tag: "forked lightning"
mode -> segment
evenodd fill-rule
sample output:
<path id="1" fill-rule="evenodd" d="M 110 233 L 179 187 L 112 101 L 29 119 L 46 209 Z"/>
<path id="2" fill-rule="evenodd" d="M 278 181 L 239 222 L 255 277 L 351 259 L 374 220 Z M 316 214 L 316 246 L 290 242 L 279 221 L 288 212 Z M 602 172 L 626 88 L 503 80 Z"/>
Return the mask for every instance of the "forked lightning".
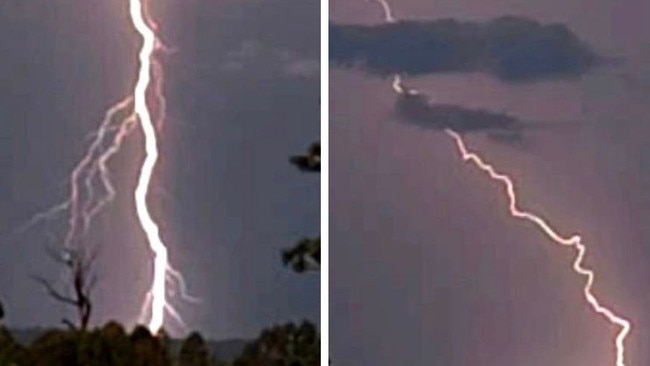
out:
<path id="1" fill-rule="evenodd" d="M 87 244 L 84 236 L 87 232 L 93 218 L 110 202 L 114 199 L 116 192 L 111 181 L 107 162 L 119 151 L 125 138 L 139 125 L 145 138 L 145 159 L 140 169 L 138 181 L 134 193 L 134 199 L 138 220 L 153 253 L 153 277 L 151 286 L 143 302 L 139 321 L 148 323 L 148 328 L 153 332 L 158 332 L 165 323 L 165 314 L 169 314 L 181 327 L 185 326 L 181 317 L 168 301 L 168 290 L 174 290 L 185 300 L 193 302 L 199 301 L 187 294 L 185 282 L 180 272 L 172 268 L 169 262 L 167 248 L 162 239 L 159 227 L 152 217 L 148 207 L 147 200 L 153 174 L 159 157 L 157 129 L 161 128 L 166 112 L 166 103 L 163 93 L 164 69 L 153 53 L 166 49 L 156 34 L 158 27 L 148 13 L 143 0 L 127 0 L 131 22 L 143 41 L 139 54 L 139 69 L 133 93 L 110 108 L 106 114 L 98 129 L 93 135 L 93 140 L 85 155 L 72 171 L 70 178 L 70 193 L 67 200 L 42 213 L 37 214 L 19 230 L 25 230 L 44 220 L 49 219 L 63 212 L 68 212 L 68 226 L 64 241 L 65 250 L 74 250 Z M 155 122 L 147 100 L 150 86 L 158 110 Z"/>

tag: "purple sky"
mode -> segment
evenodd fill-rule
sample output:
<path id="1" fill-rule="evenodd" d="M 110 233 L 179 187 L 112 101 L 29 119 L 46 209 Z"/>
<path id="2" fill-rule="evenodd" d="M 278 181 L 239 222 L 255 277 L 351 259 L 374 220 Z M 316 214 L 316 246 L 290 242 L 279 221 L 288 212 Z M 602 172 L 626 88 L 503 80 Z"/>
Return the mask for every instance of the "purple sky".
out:
<path id="1" fill-rule="evenodd" d="M 341 365 L 445 365 L 452 366 L 543 365 L 602 366 L 613 365 L 613 328 L 587 308 L 581 296 L 582 280 L 570 270 L 572 252 L 552 244 L 530 225 L 508 217 L 501 188 L 469 165 L 462 164 L 450 139 L 441 133 L 422 129 L 397 120 L 394 111 L 395 98 L 388 81 L 354 71 L 333 69 L 330 75 L 331 101 L 331 302 L 330 306 L 332 357 Z M 521 15 L 540 20 L 563 22 L 602 53 L 625 58 L 625 65 L 591 73 L 576 82 L 556 81 L 512 86 L 482 74 L 444 74 L 408 80 L 410 84 L 431 96 L 435 101 L 505 111 L 532 121 L 556 122 L 559 126 L 528 132 L 522 145 L 503 145 L 476 133 L 467 139 L 470 146 L 517 180 L 522 206 L 544 215 L 564 233 L 581 232 L 589 248 L 588 264 L 597 270 L 596 294 L 635 322 L 627 344 L 629 366 L 650 363 L 647 309 L 650 305 L 647 282 L 650 275 L 650 158 L 646 151 L 650 141 L 650 85 L 645 75 L 650 69 L 650 34 L 644 26 L 650 3 L 641 0 L 555 1 L 405 0 L 393 3 L 394 16 L 404 19 L 434 19 L 444 17 L 480 20 L 503 15 Z M 330 1 L 332 21 L 350 23 L 377 23 L 382 19 L 379 7 L 363 1 Z"/>
<path id="2" fill-rule="evenodd" d="M 263 327 L 290 320 L 319 319 L 319 280 L 317 275 L 297 275 L 282 266 L 280 251 L 299 239 L 319 233 L 319 176 L 302 174 L 288 163 L 289 156 L 301 152 L 318 137 L 319 85 L 319 7 L 317 1 L 281 0 L 272 4 L 261 1 L 164 0 L 152 2 L 165 42 L 176 51 L 165 59 L 168 119 L 160 139 L 161 161 L 151 192 L 151 208 L 161 223 L 162 234 L 169 245 L 171 262 L 186 275 L 190 291 L 204 301 L 199 305 L 175 303 L 189 326 L 215 338 L 256 336 Z M 65 217 L 17 236 L 10 233 L 35 213 L 65 199 L 67 193 L 66 178 L 88 145 L 87 135 L 96 128 L 106 109 L 133 89 L 139 40 L 128 17 L 128 1 L 43 0 L 9 0 L 0 2 L 0 190 L 0 293 L 9 326 L 59 326 L 64 313 L 29 276 L 36 274 L 55 277 L 60 272 L 44 252 L 45 246 L 60 243 L 54 234 L 61 233 Z M 114 318 L 130 324 L 136 319 L 150 281 L 150 253 L 136 219 L 132 195 L 142 154 L 141 136 L 134 134 L 111 163 L 118 194 L 115 202 L 98 218 L 90 233 L 101 247 L 94 323 Z"/>

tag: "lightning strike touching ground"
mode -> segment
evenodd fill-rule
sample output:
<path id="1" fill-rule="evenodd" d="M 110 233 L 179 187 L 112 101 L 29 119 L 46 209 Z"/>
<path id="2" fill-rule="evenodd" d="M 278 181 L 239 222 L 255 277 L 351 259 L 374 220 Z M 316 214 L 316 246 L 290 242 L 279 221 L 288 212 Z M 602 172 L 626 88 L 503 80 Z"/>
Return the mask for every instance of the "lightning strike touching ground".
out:
<path id="1" fill-rule="evenodd" d="M 168 265 L 168 256 L 167 249 L 160 236 L 159 228 L 151 216 L 146 201 L 151 179 L 158 157 L 158 151 L 156 133 L 147 104 L 146 94 L 151 78 L 151 58 L 156 45 L 156 37 L 152 29 L 148 27 L 144 19 L 143 6 L 141 0 L 130 0 L 130 13 L 134 26 L 143 39 L 143 44 L 139 55 L 140 69 L 137 83 L 134 92 L 134 98 L 135 112 L 139 118 L 141 127 L 145 137 L 145 145 L 146 157 L 141 169 L 140 176 L 135 192 L 136 208 L 141 225 L 146 234 L 150 247 L 154 253 L 154 277 L 150 292 L 152 297 L 151 306 L 151 316 L 149 324 L 149 329 L 156 332 L 162 327 L 164 319 L 164 310 L 167 305 L 166 294 L 166 276 Z"/>
<path id="2" fill-rule="evenodd" d="M 594 270 L 584 267 L 583 262 L 587 250 L 579 235 L 565 237 L 561 235 L 542 217 L 533 213 L 519 209 L 517 205 L 517 197 L 513 180 L 508 176 L 499 172 L 491 165 L 487 163 L 476 153 L 469 150 L 460 134 L 453 130 L 446 128 L 445 133 L 453 139 L 463 161 L 472 163 L 480 170 L 485 173 L 492 179 L 501 183 L 505 189 L 509 204 L 508 208 L 511 216 L 520 219 L 533 223 L 550 239 L 560 245 L 569 247 L 577 251 L 572 267 L 575 272 L 585 278 L 585 284 L 583 288 L 583 295 L 590 307 L 597 313 L 601 315 L 610 323 L 620 328 L 615 340 L 616 366 L 626 366 L 625 359 L 625 340 L 631 329 L 631 321 L 617 314 L 611 309 L 603 305 L 593 293 L 592 289 L 595 279 Z M 395 74 L 392 87 L 397 94 L 418 94 L 416 90 L 404 87 L 400 76 Z M 386 0 L 375 0 L 384 9 L 384 17 L 386 22 L 395 23 L 390 6 Z"/>
<path id="3" fill-rule="evenodd" d="M 159 156 L 156 130 L 162 128 L 166 113 L 166 102 L 163 91 L 164 77 L 162 64 L 154 57 L 155 51 L 172 52 L 158 38 L 155 32 L 158 28 L 141 0 L 128 0 L 130 18 L 143 43 L 139 53 L 139 71 L 133 94 L 109 108 L 97 131 L 92 136 L 92 141 L 84 156 L 72 171 L 69 182 L 70 192 L 67 200 L 35 216 L 16 231 L 22 232 L 43 221 L 52 219 L 64 212 L 68 213 L 68 223 L 63 246 L 65 250 L 83 250 L 87 244 L 84 236 L 87 232 L 92 220 L 108 204 L 114 200 L 116 192 L 110 178 L 108 163 L 115 154 L 119 152 L 123 142 L 139 123 L 145 138 L 145 157 L 134 194 L 137 216 L 154 256 L 154 267 L 152 285 L 142 304 L 139 321 L 147 323 L 151 332 L 158 332 L 164 324 L 165 314 L 169 314 L 181 327 L 186 328 L 182 318 L 167 300 L 168 288 L 170 294 L 178 293 L 180 298 L 196 304 L 200 300 L 188 294 L 185 281 L 181 273 L 169 264 L 167 249 L 161 238 L 158 226 L 151 216 L 147 204 L 147 198 L 153 173 Z M 154 120 L 147 104 L 147 94 L 150 84 L 158 110 Z"/>

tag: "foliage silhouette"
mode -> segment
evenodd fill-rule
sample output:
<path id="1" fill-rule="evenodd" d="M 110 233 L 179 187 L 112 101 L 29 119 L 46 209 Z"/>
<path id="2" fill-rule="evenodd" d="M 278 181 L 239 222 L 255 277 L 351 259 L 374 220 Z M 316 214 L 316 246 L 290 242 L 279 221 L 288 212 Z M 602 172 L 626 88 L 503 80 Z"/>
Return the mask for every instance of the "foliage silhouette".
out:
<path id="1" fill-rule="evenodd" d="M 300 241 L 293 247 L 284 251 L 283 252 L 283 262 L 286 266 L 290 266 L 295 271 L 299 273 L 310 271 L 318 271 L 320 267 L 320 238 L 311 239 L 307 238 Z"/>
<path id="2" fill-rule="evenodd" d="M 186 338 L 181 347 L 179 358 L 179 366 L 208 366 L 209 354 L 204 340 L 200 334 L 196 332 L 193 332 Z"/>
<path id="3" fill-rule="evenodd" d="M 285 266 L 291 267 L 295 272 L 302 273 L 308 271 L 318 271 L 320 268 L 320 237 L 314 238 L 306 238 L 301 240 L 291 248 L 287 249 L 282 252 L 282 260 Z M 314 142 L 308 148 L 306 154 L 294 156 L 290 157 L 290 162 L 303 172 L 316 173 L 320 173 L 320 164 L 321 160 L 320 149 L 320 142 Z"/>
<path id="4" fill-rule="evenodd" d="M 320 172 L 320 164 L 321 160 L 320 151 L 320 142 L 316 142 L 312 143 L 308 149 L 306 154 L 302 155 L 292 156 L 289 161 L 302 171 L 309 172 Z"/>
<path id="5" fill-rule="evenodd" d="M 8 330 L 4 327 L 0 327 L 0 365 L 4 366 L 9 365 L 14 366 L 23 365 L 27 364 L 27 353 L 24 347 L 23 347 L 15 341 Z"/>
<path id="6" fill-rule="evenodd" d="M 320 358 L 320 337 L 314 324 L 305 321 L 298 326 L 292 323 L 276 326 L 263 331 L 258 339 L 247 346 L 240 358 L 235 361 L 234 366 L 257 366 L 261 365 L 270 366 L 315 366 L 319 364 Z"/>
<path id="7" fill-rule="evenodd" d="M 92 330 L 86 330 L 70 329 L 66 330 L 58 329 L 47 330 L 33 341 L 27 348 L 14 341 L 9 331 L 5 327 L 0 327 L 0 366 L 153 366 L 175 366 L 179 364 L 170 357 L 169 346 L 164 334 L 153 336 L 144 326 L 137 326 L 129 336 L 121 325 L 115 322 L 109 322 L 104 327 Z M 207 363 L 198 365 L 214 366 Z"/>

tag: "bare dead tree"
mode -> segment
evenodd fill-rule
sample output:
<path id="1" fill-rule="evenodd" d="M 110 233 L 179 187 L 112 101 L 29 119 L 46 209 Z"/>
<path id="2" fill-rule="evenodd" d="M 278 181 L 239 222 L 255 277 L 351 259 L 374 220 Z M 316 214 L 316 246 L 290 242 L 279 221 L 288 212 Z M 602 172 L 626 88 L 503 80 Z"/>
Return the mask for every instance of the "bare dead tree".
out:
<path id="1" fill-rule="evenodd" d="M 86 330 L 88 325 L 92 310 L 91 293 L 97 281 L 97 277 L 93 270 L 93 266 L 97 253 L 95 250 L 73 249 L 66 249 L 59 251 L 50 248 L 46 251 L 55 261 L 65 266 L 68 283 L 61 286 L 56 286 L 52 282 L 41 276 L 34 276 L 34 279 L 44 287 L 50 297 L 62 303 L 76 308 L 78 319 L 78 326 L 66 318 L 62 319 L 63 323 L 74 329 Z"/>

